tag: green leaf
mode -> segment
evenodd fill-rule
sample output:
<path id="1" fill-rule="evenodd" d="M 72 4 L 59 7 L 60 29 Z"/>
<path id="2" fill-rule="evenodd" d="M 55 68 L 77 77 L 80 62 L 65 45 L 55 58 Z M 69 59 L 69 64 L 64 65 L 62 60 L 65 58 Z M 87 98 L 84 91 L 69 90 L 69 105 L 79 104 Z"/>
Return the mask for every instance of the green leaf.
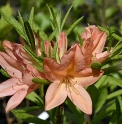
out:
<path id="1" fill-rule="evenodd" d="M 58 46 L 58 42 L 56 42 L 53 49 L 52 53 L 52 57 L 50 58 L 55 59 L 56 59 L 57 48 Z"/>
<path id="2" fill-rule="evenodd" d="M 72 4 L 65 15 L 65 16 L 62 22 L 61 27 L 61 32 L 63 29 L 63 27 L 66 21 L 69 14 L 71 10 L 75 4 Z"/>
<path id="3" fill-rule="evenodd" d="M 10 78 L 11 77 L 5 70 L 1 68 L 0 71 L 4 76 Z"/>
<path id="4" fill-rule="evenodd" d="M 33 27 L 33 23 L 34 13 L 34 7 L 32 7 L 30 14 L 29 21 L 31 28 Z"/>
<path id="5" fill-rule="evenodd" d="M 56 31 L 58 30 L 54 30 L 50 35 L 48 39 L 50 41 L 50 43 L 55 36 L 56 36 Z"/>
<path id="6" fill-rule="evenodd" d="M 78 24 L 79 23 L 83 20 L 83 16 L 77 20 L 71 25 L 67 31 L 66 30 L 67 36 L 71 33 L 71 32 Z"/>
<path id="7" fill-rule="evenodd" d="M 120 95 L 122 95 L 122 90 L 121 89 L 116 91 L 115 91 L 111 93 L 107 96 L 107 99 L 111 99 Z"/>
<path id="8" fill-rule="evenodd" d="M 60 31 L 60 28 L 57 21 L 56 16 L 56 14 L 55 14 L 53 9 L 50 5 L 49 7 L 47 3 L 47 5 L 48 9 L 50 13 L 50 18 L 51 16 L 50 20 L 51 19 L 53 23 L 54 28 L 55 26 L 55 31 L 57 29 L 59 35 Z"/>
<path id="9" fill-rule="evenodd" d="M 82 123 L 84 119 L 84 114 L 77 108 L 76 107 L 71 101 L 68 97 L 66 101 L 67 102 L 65 102 L 68 107 L 76 116 L 73 117 L 77 118 L 81 118 L 77 120 L 79 120 L 79 124 L 83 124 Z"/>
<path id="10" fill-rule="evenodd" d="M 41 57 L 38 58 L 37 55 L 35 55 L 31 49 L 25 46 L 22 46 L 23 49 L 36 61 L 34 62 L 38 62 L 36 63 L 40 66 L 40 70 L 42 68 L 43 64 L 43 58 Z"/>
<path id="11" fill-rule="evenodd" d="M 80 47 L 84 46 L 83 45 L 83 40 L 80 34 L 77 32 L 78 40 L 79 38 Z"/>
<path id="12" fill-rule="evenodd" d="M 61 12 L 59 12 L 56 17 L 57 24 L 58 26 L 58 30 L 60 34 L 61 31 Z"/>
<path id="13" fill-rule="evenodd" d="M 24 22 L 19 10 L 18 11 L 18 19 L 24 30 Z"/>
<path id="14" fill-rule="evenodd" d="M 44 108 L 44 104 L 42 99 L 34 92 L 32 92 L 26 96 L 27 99 L 35 103 L 41 107 L 42 108 Z"/>
<path id="15" fill-rule="evenodd" d="M 111 54 L 110 57 L 117 55 L 121 50 L 122 48 L 122 44 L 118 44 L 118 46 L 117 46 L 113 49 Z"/>
<path id="16" fill-rule="evenodd" d="M 119 41 L 122 41 L 122 37 L 118 36 L 118 35 L 114 33 L 113 32 L 112 37 Z"/>
<path id="17" fill-rule="evenodd" d="M 24 21 L 24 24 L 25 30 L 29 40 L 28 44 L 32 49 L 34 53 L 35 51 L 35 40 L 33 34 L 33 32 L 30 25 L 28 21 Z"/>
<path id="18" fill-rule="evenodd" d="M 0 12 L 3 18 L 10 24 L 14 26 L 14 27 L 21 37 L 27 41 L 28 39 L 20 23 L 13 17 L 11 16 L 9 19 L 0 9 Z"/>
<path id="19" fill-rule="evenodd" d="M 73 111 L 73 113 L 71 113 L 67 111 L 65 111 L 65 115 L 67 118 L 68 119 L 72 120 L 72 122 L 74 122 L 76 124 L 83 124 L 83 120 L 81 123 L 81 120 L 80 122 L 81 116 L 79 120 L 79 116 L 78 118 Z"/>
<path id="20" fill-rule="evenodd" d="M 99 112 L 95 115 L 90 124 L 97 124 L 103 119 L 111 114 L 111 112 L 113 112 L 116 108 L 115 103 L 116 102 L 112 101 L 108 103 L 103 107 L 102 108 Z"/>
<path id="21" fill-rule="evenodd" d="M 101 63 L 98 62 L 94 62 L 91 64 L 91 68 L 96 69 L 101 69 Z"/>
<path id="22" fill-rule="evenodd" d="M 100 26 L 97 27 L 102 31 L 106 32 L 106 33 L 109 37 L 109 32 L 110 34 L 109 30 L 104 28 Z"/>
<path id="23" fill-rule="evenodd" d="M 93 85 L 92 85 L 88 87 L 87 90 L 90 95 L 92 100 L 93 106 L 94 107 L 98 101 L 99 96 L 98 95 L 99 93 L 97 88 Z"/>
<path id="24" fill-rule="evenodd" d="M 116 78 L 112 76 L 108 76 L 108 80 L 112 83 L 114 83 L 119 86 L 122 87 L 122 83 L 121 79 Z"/>
<path id="25" fill-rule="evenodd" d="M 119 120 L 121 115 L 121 107 L 118 99 L 117 97 L 115 101 L 116 105 L 116 110 L 117 116 L 117 120 Z"/>
<path id="26" fill-rule="evenodd" d="M 95 109 L 95 113 L 96 113 L 101 109 L 107 98 L 108 92 L 106 87 L 101 87 L 101 89 L 99 91 L 99 98 L 96 104 Z"/>
<path id="27" fill-rule="evenodd" d="M 24 108 L 20 109 L 14 110 L 11 111 L 15 111 L 19 113 L 24 113 L 31 112 L 36 110 L 40 110 L 41 109 L 40 106 L 31 106 L 29 107 Z"/>
<path id="28" fill-rule="evenodd" d="M 44 85 L 52 83 L 50 81 L 38 78 L 33 78 L 32 81 L 37 84 L 44 84 Z"/>
<path id="29" fill-rule="evenodd" d="M 37 117 L 27 113 L 19 112 L 16 110 L 12 110 L 12 113 L 19 119 L 26 122 L 30 123 L 43 124 L 51 124 L 47 121 L 42 120 Z"/>
<path id="30" fill-rule="evenodd" d="M 41 30 L 39 26 L 37 26 L 34 22 L 33 24 L 33 29 L 35 33 L 39 32 L 39 37 L 40 35 L 41 40 L 45 41 L 48 40 L 48 36 L 46 35 L 44 31 Z"/>
<path id="31" fill-rule="evenodd" d="M 108 82 L 107 75 L 103 75 L 95 84 L 96 88 L 99 88 Z"/>

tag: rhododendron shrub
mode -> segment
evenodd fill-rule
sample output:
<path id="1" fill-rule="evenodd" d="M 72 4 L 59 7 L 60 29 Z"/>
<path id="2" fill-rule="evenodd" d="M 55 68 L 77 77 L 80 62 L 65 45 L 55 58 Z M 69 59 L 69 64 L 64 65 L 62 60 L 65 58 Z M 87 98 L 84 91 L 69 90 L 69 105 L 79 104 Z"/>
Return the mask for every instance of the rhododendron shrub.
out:
<path id="1" fill-rule="evenodd" d="M 69 35 L 80 21 L 82 21 L 83 17 L 80 18 L 73 23 L 67 30 L 63 28 L 68 15 L 73 5 L 69 9 L 61 23 L 58 15 L 56 16 L 53 9 L 47 5 L 47 6 L 51 15 L 52 29 L 54 30 L 48 35 L 43 31 L 33 22 L 33 18 L 34 8 L 32 8 L 29 18 L 24 21 L 19 13 L 19 23 L 16 19 L 10 20 L 1 10 L 0 12 L 3 18 L 11 24 L 12 24 L 19 34 L 20 36 L 20 44 L 5 40 L 2 43 L 3 47 L 5 51 L 0 51 L 0 59 L 1 73 L 10 79 L 3 81 L 0 85 L 0 97 L 11 96 L 6 106 L 6 112 L 12 111 L 16 117 L 24 121 L 29 122 L 48 124 L 52 123 L 55 124 L 60 124 L 64 122 L 69 123 L 68 121 L 69 117 L 74 122 L 78 124 L 90 123 L 91 124 L 96 124 L 106 117 L 111 116 L 111 118 L 118 112 L 117 116 L 119 116 L 117 123 L 119 123 L 122 119 L 120 115 L 122 115 L 121 106 L 121 90 L 115 90 L 119 87 L 120 88 L 122 87 L 121 78 L 121 60 L 122 56 L 121 47 L 122 49 L 121 41 L 121 37 L 114 33 L 111 33 L 110 31 L 99 26 L 91 25 L 84 27 L 84 32 L 77 33 L 77 41 L 71 45 Z M 40 119 L 28 113 L 29 112 L 39 110 L 46 111 L 49 115 L 50 121 Z M 27 108 L 17 109 L 21 107 L 21 103 L 25 97 L 32 102 L 33 102 L 38 106 L 31 106 Z M 109 37 L 118 40 L 117 44 L 113 46 L 109 43 L 111 42 Z"/>

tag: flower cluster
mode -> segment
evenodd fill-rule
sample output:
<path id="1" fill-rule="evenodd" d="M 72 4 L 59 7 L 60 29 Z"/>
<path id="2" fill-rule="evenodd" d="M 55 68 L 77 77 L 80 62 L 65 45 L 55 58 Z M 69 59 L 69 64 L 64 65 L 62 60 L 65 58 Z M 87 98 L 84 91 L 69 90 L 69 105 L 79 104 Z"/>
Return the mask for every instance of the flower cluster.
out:
<path id="1" fill-rule="evenodd" d="M 70 49 L 67 49 L 68 43 L 67 37 L 65 32 L 61 32 L 59 36 L 58 35 L 56 54 L 55 60 L 52 55 L 54 48 L 55 43 L 46 41 L 44 43 L 44 56 L 42 61 L 43 65 L 42 66 L 43 72 L 38 70 L 38 63 L 22 48 L 26 45 L 22 39 L 21 44 L 13 43 L 8 41 L 4 41 L 3 46 L 6 52 L 0 52 L 0 64 L 3 69 L 9 74 L 10 78 L 6 81 L 2 82 L 0 85 L 0 97 L 6 96 L 13 95 L 8 102 L 6 109 L 7 112 L 18 106 L 25 97 L 28 94 L 40 86 L 40 84 L 36 84 L 31 80 L 34 78 L 38 78 L 48 80 L 51 82 L 49 86 L 45 95 L 45 110 L 49 110 L 60 105 L 65 101 L 67 97 L 82 111 L 85 113 L 90 114 L 92 113 L 92 102 L 90 96 L 87 92 L 84 87 L 91 85 L 97 81 L 104 73 L 100 68 L 94 68 L 90 66 L 95 62 L 102 63 L 111 53 L 103 50 L 106 40 L 107 36 L 105 32 L 100 31 L 97 27 L 93 25 L 86 28 L 81 35 L 83 42 L 82 46 L 78 43 L 73 45 Z M 35 37 L 35 45 L 36 53 L 35 53 L 38 57 L 42 56 L 42 51 L 40 48 L 40 40 L 37 41 Z"/>

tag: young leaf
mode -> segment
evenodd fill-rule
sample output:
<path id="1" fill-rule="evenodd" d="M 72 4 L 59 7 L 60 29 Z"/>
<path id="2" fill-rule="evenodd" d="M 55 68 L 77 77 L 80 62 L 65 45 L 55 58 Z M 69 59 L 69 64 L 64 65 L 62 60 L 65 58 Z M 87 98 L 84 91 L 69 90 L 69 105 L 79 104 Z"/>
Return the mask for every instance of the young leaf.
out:
<path id="1" fill-rule="evenodd" d="M 48 36 L 44 33 L 45 32 L 41 30 L 40 27 L 35 24 L 33 24 L 33 31 L 37 33 L 38 31 L 39 33 L 39 37 L 40 35 L 41 40 L 45 41 L 48 40 Z"/>
<path id="2" fill-rule="evenodd" d="M 10 78 L 11 77 L 5 70 L 1 68 L 0 71 L 4 76 Z"/>
<path id="3" fill-rule="evenodd" d="M 34 37 L 33 32 L 30 25 L 28 21 L 24 21 L 24 24 L 25 30 L 29 40 L 28 44 L 32 49 L 34 53 L 35 51 L 35 41 Z"/>
<path id="4" fill-rule="evenodd" d="M 70 12 L 73 7 L 75 4 L 72 4 L 65 15 L 65 16 L 62 22 L 61 27 L 61 32 L 62 30 L 64 25 Z"/>
<path id="5" fill-rule="evenodd" d="M 33 28 L 33 23 L 34 11 L 34 7 L 32 7 L 30 14 L 29 21 L 31 28 Z"/>
<path id="6" fill-rule="evenodd" d="M 97 27 L 102 31 L 106 32 L 106 33 L 109 37 L 109 33 L 110 33 L 107 29 L 100 26 Z"/>
<path id="7" fill-rule="evenodd" d="M 83 43 L 83 41 L 81 36 L 77 31 L 78 40 L 79 38 L 80 47 L 82 47 Z"/>
<path id="8" fill-rule="evenodd" d="M 33 78 L 32 81 L 37 84 L 44 84 L 44 85 L 52 83 L 50 81 L 41 79 L 39 78 Z"/>
<path id="9" fill-rule="evenodd" d="M 43 65 L 43 58 L 40 57 L 38 60 L 38 58 L 31 50 L 30 48 L 23 46 L 22 46 L 25 51 L 37 62 L 40 67 L 44 66 Z"/>
<path id="10" fill-rule="evenodd" d="M 83 16 L 77 20 L 71 25 L 67 31 L 66 30 L 67 35 L 67 37 L 76 26 L 77 24 L 83 20 Z"/>
<path id="11" fill-rule="evenodd" d="M 52 57 L 50 58 L 56 59 L 57 48 L 58 46 L 58 42 L 56 42 L 53 49 L 52 53 Z"/>
<path id="12" fill-rule="evenodd" d="M 24 22 L 19 10 L 18 11 L 18 19 L 23 28 L 24 28 Z"/>

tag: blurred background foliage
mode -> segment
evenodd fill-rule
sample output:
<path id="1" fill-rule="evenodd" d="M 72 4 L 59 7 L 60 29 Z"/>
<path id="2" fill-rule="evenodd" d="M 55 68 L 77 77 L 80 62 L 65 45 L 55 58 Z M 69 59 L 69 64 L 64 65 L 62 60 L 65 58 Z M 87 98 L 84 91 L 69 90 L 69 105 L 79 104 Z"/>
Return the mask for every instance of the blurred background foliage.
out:
<path id="1" fill-rule="evenodd" d="M 0 8 L 8 17 L 10 16 L 14 16 L 17 20 L 17 16 L 18 10 L 19 10 L 23 18 L 26 18 L 28 14 L 29 14 L 32 7 L 35 7 L 34 21 L 40 28 L 46 32 L 46 34 L 50 34 L 52 31 L 50 23 L 50 17 L 48 9 L 46 5 L 47 4 L 51 6 L 55 9 L 56 12 L 61 12 L 63 16 L 67 11 L 70 6 L 74 3 L 76 3 L 70 13 L 65 25 L 64 29 L 66 29 L 76 20 L 82 16 L 84 16 L 84 19 L 82 21 L 74 30 L 69 36 L 68 39 L 72 41 L 72 42 L 77 40 L 76 33 L 77 32 L 81 33 L 86 25 L 87 26 L 89 25 L 87 24 L 94 25 L 98 25 L 105 28 L 110 28 L 108 29 L 112 32 L 113 30 L 117 34 L 121 36 L 122 32 L 121 28 L 122 8 L 122 0 L 47 0 L 49 1 L 43 0 L 0 0 Z M 94 85 L 96 86 L 92 86 L 87 89 L 88 91 L 91 95 L 93 103 L 93 109 L 95 109 L 93 114 L 95 115 L 93 121 L 92 119 L 92 124 L 122 124 L 121 121 L 117 122 L 118 116 L 120 116 L 118 120 L 122 120 L 122 112 L 120 112 L 120 107 L 121 97 L 122 91 L 118 85 L 110 83 L 114 80 L 116 82 L 120 82 L 111 77 L 111 75 L 119 79 L 122 79 L 122 71 L 117 72 L 119 73 L 113 73 L 108 76 L 103 76 L 100 81 L 99 81 Z M 9 24 L 1 17 L 0 18 L 0 49 L 2 49 L 1 44 L 4 39 L 9 40 L 15 42 L 19 42 L 19 36 L 13 27 Z M 4 116 L 5 112 L 3 106 L 5 106 L 6 102 L 7 101 L 9 97 L 6 99 L 0 99 L 1 103 L 3 102 L 3 104 L 0 104 L 0 109 L 1 109 L 0 113 L 1 117 L 0 120 L 0 124 L 12 124 L 13 114 L 11 119 L 11 114 L 7 114 Z M 74 115 L 66 111 L 65 115 L 67 116 L 67 121 L 64 123 L 70 122 L 67 124 L 78 124 L 76 115 Z M 28 101 L 24 100 L 24 102 L 20 105 L 23 107 L 28 104 Z M 74 109 L 73 111 L 74 106 L 72 106 L 70 102 L 66 104 L 71 106 L 71 110 L 73 113 Z M 4 78 L 0 75 L 1 76 L 0 80 L 1 82 L 6 79 Z M 115 99 L 114 103 L 112 98 L 116 98 L 117 95 L 119 99 Z M 88 121 L 90 117 L 86 115 L 87 121 Z M 22 123 L 21 121 L 17 121 L 17 124 Z M 116 94 L 108 94 L 114 92 L 115 90 Z M 6 118 L 7 122 L 3 120 L 1 120 L 5 118 Z M 114 42 L 118 42 L 115 40 L 114 38 Z M 84 118 L 83 115 L 81 120 Z M 72 122 L 71 120 L 70 116 L 71 118 L 72 116 Z M 116 114 L 119 113 L 119 115 Z M 121 86 L 122 88 L 122 83 Z M 122 106 L 121 109 L 122 111 Z M 87 123 L 82 123 L 85 124 Z"/>
<path id="2" fill-rule="evenodd" d="M 84 26 L 87 26 L 88 24 L 92 25 L 91 24 L 99 25 L 106 28 L 107 27 L 109 27 L 109 29 L 119 33 L 118 30 L 120 27 L 121 20 L 122 14 L 122 0 L 66 0 L 68 1 L 62 0 L 63 1 L 56 0 L 58 1 L 52 0 L 47 1 L 43 0 L 19 0 L 13 1 L 15 0 L 0 0 L 0 8 L 4 11 L 7 16 L 11 16 L 12 15 L 16 18 L 19 9 L 24 19 L 25 18 L 26 18 L 28 13 L 30 13 L 31 8 L 34 7 L 35 7 L 35 14 L 34 19 L 35 23 L 39 25 L 43 31 L 44 30 L 47 34 L 50 33 L 51 33 L 51 29 L 49 15 L 48 9 L 46 5 L 47 4 L 53 7 L 57 12 L 61 12 L 63 16 L 67 12 L 68 8 L 74 3 L 76 3 L 71 12 L 67 21 L 65 25 L 65 29 L 66 28 L 70 25 L 77 19 L 82 16 L 84 16 L 84 17 L 83 21 L 73 30 L 81 33 L 82 31 Z M 2 19 L 0 21 L 0 40 L 6 39 L 14 41 L 17 41 L 18 37 L 18 36 L 13 27 L 11 26 Z M 73 38 L 75 37 L 75 33 L 70 35 L 72 40 L 77 40 Z"/>

